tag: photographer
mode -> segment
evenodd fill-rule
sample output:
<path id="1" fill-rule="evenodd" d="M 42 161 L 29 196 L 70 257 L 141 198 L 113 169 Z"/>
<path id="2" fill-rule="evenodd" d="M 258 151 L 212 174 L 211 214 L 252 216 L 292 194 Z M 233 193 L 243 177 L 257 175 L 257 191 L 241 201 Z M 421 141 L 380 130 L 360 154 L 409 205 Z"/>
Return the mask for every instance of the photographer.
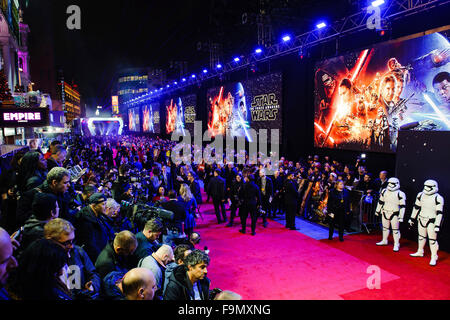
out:
<path id="1" fill-rule="evenodd" d="M 122 195 L 128 190 L 124 190 L 125 186 L 130 182 L 129 178 L 130 166 L 126 164 L 124 164 L 119 167 L 119 174 L 117 179 L 113 184 L 112 188 L 113 194 L 113 198 L 120 204 L 121 200 Z"/>
<path id="2" fill-rule="evenodd" d="M 138 243 L 138 245 L 134 254 L 135 258 L 137 262 L 146 257 L 150 255 L 158 249 L 160 245 L 158 241 L 161 235 L 164 230 L 164 226 L 160 220 L 156 218 L 154 218 L 147 221 L 145 225 L 144 229 L 136 234 L 136 238 Z"/>

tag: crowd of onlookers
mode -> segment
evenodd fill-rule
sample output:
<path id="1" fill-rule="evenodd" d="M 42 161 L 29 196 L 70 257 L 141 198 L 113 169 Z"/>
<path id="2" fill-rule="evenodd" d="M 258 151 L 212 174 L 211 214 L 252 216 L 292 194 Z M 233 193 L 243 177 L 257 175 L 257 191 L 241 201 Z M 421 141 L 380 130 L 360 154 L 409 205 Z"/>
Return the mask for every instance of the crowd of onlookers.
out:
<path id="1" fill-rule="evenodd" d="M 262 216 L 264 228 L 268 226 L 268 219 L 285 213 L 287 229 L 296 229 L 295 216 L 302 215 L 309 218 L 320 217 L 319 211 L 325 212 L 328 193 L 341 181 L 346 187 L 374 195 L 387 183 L 387 172 L 381 172 L 379 178 L 373 179 L 359 159 L 355 165 L 344 165 L 327 157 L 321 160 L 317 155 L 296 163 L 281 158 L 277 164 L 259 158 L 252 164 L 247 156 L 245 164 L 223 163 L 207 163 L 177 164 L 172 161 L 171 152 L 176 143 L 158 138 L 132 136 L 93 138 L 69 136 L 63 141 L 53 140 L 45 154 L 40 149 L 15 153 L 9 169 L 1 172 L 0 257 L 0 299 L 140 299 L 189 300 L 226 299 L 240 297 L 229 291 L 211 290 L 207 274 L 209 255 L 203 250 L 199 250 L 200 235 L 195 229 L 203 200 L 201 189 L 205 191 L 208 203 L 212 199 L 218 223 L 223 223 L 232 228 L 236 216 L 240 217 L 241 233 L 246 233 L 247 216 L 251 216 L 251 234 L 255 236 L 257 219 Z"/>

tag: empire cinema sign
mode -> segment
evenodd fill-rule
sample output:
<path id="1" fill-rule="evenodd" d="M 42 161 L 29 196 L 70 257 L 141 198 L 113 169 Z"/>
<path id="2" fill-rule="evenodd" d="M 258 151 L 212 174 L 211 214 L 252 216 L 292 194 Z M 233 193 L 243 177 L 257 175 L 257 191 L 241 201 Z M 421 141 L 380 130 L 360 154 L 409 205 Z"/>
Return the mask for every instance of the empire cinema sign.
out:
<path id="1" fill-rule="evenodd" d="M 49 115 L 48 108 L 0 108 L 0 127 L 41 127 L 49 125 Z"/>

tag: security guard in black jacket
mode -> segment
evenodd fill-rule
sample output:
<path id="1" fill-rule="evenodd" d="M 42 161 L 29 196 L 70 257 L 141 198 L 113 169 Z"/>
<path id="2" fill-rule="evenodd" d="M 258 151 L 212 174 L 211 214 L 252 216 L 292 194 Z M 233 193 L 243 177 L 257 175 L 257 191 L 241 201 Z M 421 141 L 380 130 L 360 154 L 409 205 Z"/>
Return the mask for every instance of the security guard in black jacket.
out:
<path id="1" fill-rule="evenodd" d="M 221 171 L 217 168 L 214 172 L 214 177 L 210 181 L 208 185 L 208 194 L 210 194 L 213 200 L 214 207 L 216 216 L 219 224 L 227 221 L 226 216 L 225 208 L 224 204 L 226 196 L 225 192 L 226 188 L 226 184 L 224 179 L 220 175 Z M 222 222 L 220 215 L 220 210 L 223 218 Z"/>
<path id="2" fill-rule="evenodd" d="M 242 203 L 242 200 L 240 199 L 241 191 L 243 187 L 244 184 L 242 180 L 242 176 L 241 174 L 237 174 L 231 185 L 230 192 L 231 205 L 230 208 L 231 212 L 230 213 L 230 218 L 229 223 L 225 226 L 230 227 L 232 227 L 234 218 L 235 218 L 237 210 L 241 207 Z"/>
<path id="3" fill-rule="evenodd" d="M 271 215 L 273 195 L 273 186 L 272 179 L 266 176 L 265 169 L 263 168 L 259 170 L 259 174 L 260 176 L 257 183 L 258 186 L 261 191 L 262 208 L 265 213 L 264 215 L 263 213 L 263 226 L 267 228 L 267 216 Z"/>
<path id="4" fill-rule="evenodd" d="M 251 219 L 251 225 L 252 235 L 255 235 L 256 225 L 258 214 L 258 209 L 261 205 L 261 194 L 260 190 L 254 181 L 254 176 L 250 174 L 250 175 L 246 174 L 244 178 L 245 183 L 242 189 L 242 195 L 241 197 L 243 202 L 242 211 L 242 215 L 240 210 L 240 214 L 242 229 L 238 231 L 245 234 L 246 230 L 246 222 L 249 212 Z"/>
<path id="5" fill-rule="evenodd" d="M 296 183 L 294 179 L 294 171 L 288 172 L 287 178 L 283 185 L 284 191 L 284 200 L 286 211 L 286 227 L 292 230 L 296 230 L 295 221 L 296 210 L 299 196 L 297 187 Z"/>

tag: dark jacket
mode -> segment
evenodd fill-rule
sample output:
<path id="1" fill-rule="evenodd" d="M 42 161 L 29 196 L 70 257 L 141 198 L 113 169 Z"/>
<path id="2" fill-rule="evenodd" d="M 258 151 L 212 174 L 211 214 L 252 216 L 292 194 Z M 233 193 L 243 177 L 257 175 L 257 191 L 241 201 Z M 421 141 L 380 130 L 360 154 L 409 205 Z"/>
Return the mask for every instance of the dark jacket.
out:
<path id="1" fill-rule="evenodd" d="M 242 180 L 239 183 L 236 179 L 232 182 L 230 190 L 230 199 L 232 202 L 234 204 L 238 206 L 243 202 L 240 200 L 240 196 L 242 196 L 242 190 L 244 183 Z"/>
<path id="2" fill-rule="evenodd" d="M 296 206 L 297 204 L 298 198 L 299 196 L 297 187 L 296 183 L 292 180 L 286 179 L 283 186 L 284 190 L 284 200 L 286 205 Z"/>
<path id="3" fill-rule="evenodd" d="M 174 268 L 167 284 L 166 289 L 164 293 L 164 300 L 194 300 L 195 294 L 193 289 L 192 284 L 189 279 L 187 273 L 187 269 L 185 265 L 181 265 Z M 210 285 L 210 280 L 206 277 L 203 279 L 198 281 L 197 283 L 201 299 L 202 300 L 210 300 L 210 293 L 209 289 Z"/>
<path id="4" fill-rule="evenodd" d="M 138 245 L 133 255 L 134 255 L 136 262 L 136 264 L 142 259 L 150 255 L 154 252 L 158 250 L 160 246 L 156 241 L 152 242 L 149 241 L 142 232 L 140 232 L 136 234 L 136 238 L 138 242 Z"/>
<path id="5" fill-rule="evenodd" d="M 125 300 L 125 297 L 116 284 L 124 277 L 125 273 L 117 271 L 114 271 L 110 273 L 103 279 L 102 286 L 102 297 L 106 300 Z"/>
<path id="6" fill-rule="evenodd" d="M 76 233 L 77 241 L 84 249 L 92 261 L 96 261 L 98 256 L 108 242 L 114 240 L 114 233 L 112 227 L 107 224 L 106 220 L 101 217 L 97 217 L 89 205 L 81 209 L 76 216 Z"/>
<path id="7" fill-rule="evenodd" d="M 189 186 L 191 191 L 194 196 L 196 200 L 197 204 L 202 204 L 202 200 L 201 189 L 199 184 L 197 180 L 194 180 Z"/>
<path id="8" fill-rule="evenodd" d="M 327 209 L 328 213 L 332 213 L 336 215 L 343 214 L 350 212 L 350 199 L 349 192 L 346 188 L 341 192 L 337 191 L 336 189 L 332 189 L 329 193 L 329 195 L 327 205 Z"/>
<path id="9" fill-rule="evenodd" d="M 176 225 L 180 230 L 181 232 L 180 226 L 182 223 L 186 218 L 186 211 L 185 207 L 183 203 L 177 200 L 171 200 L 161 204 L 161 207 L 166 210 L 171 211 L 174 213 L 174 220 L 173 225 Z"/>
<path id="10" fill-rule="evenodd" d="M 77 265 L 80 270 L 80 282 L 81 288 L 72 290 L 74 296 L 79 299 L 97 299 L 101 290 L 101 279 L 94 265 L 84 249 L 76 245 L 75 245 L 70 252 L 70 256 L 69 258 L 68 265 Z M 85 289 L 84 285 L 91 280 L 93 289 L 94 287 L 94 292 L 90 292 L 89 290 Z"/>
<path id="11" fill-rule="evenodd" d="M 265 199 L 270 199 L 268 198 L 273 197 L 273 186 L 272 179 L 266 176 L 265 195 L 263 194 L 262 185 L 262 180 L 261 176 L 257 181 L 257 184 L 261 191 L 261 197 Z"/>
<path id="12" fill-rule="evenodd" d="M 36 240 L 41 239 L 44 237 L 44 226 L 46 223 L 46 221 L 42 221 L 38 220 L 37 219 L 33 214 L 25 223 L 23 227 L 22 239 L 20 245 L 21 243 L 20 250 L 21 252 L 27 248 L 32 242 Z"/>
<path id="13" fill-rule="evenodd" d="M 47 160 L 47 169 L 49 172 L 52 168 L 56 167 L 60 167 L 60 165 L 51 157 L 50 156 Z"/>
<path id="14" fill-rule="evenodd" d="M 244 183 L 241 194 L 244 206 L 256 206 L 261 204 L 261 195 L 260 190 L 256 184 L 252 181 L 248 181 L 250 182 Z"/>
<path id="15" fill-rule="evenodd" d="M 225 199 L 225 195 L 226 187 L 225 181 L 222 177 L 218 176 L 211 178 L 208 185 L 208 192 L 212 197 L 214 199 L 221 200 Z"/>
<path id="16" fill-rule="evenodd" d="M 113 271 L 117 271 L 126 273 L 131 269 L 132 265 L 130 262 L 131 259 L 127 259 L 124 257 L 118 255 L 114 250 L 112 243 L 108 243 L 99 255 L 95 263 L 95 266 L 99 274 L 102 279 L 108 274 Z"/>
<path id="17" fill-rule="evenodd" d="M 17 206 L 17 213 L 16 217 L 18 225 L 23 225 L 28 218 L 32 215 L 32 203 L 34 199 L 34 195 L 39 192 L 54 194 L 45 180 L 44 183 L 37 187 L 27 191 L 23 193 L 18 201 Z M 60 211 L 59 212 L 59 217 L 67 220 L 73 223 L 75 218 L 69 213 L 69 193 L 63 194 L 56 194 L 57 199 Z"/>

